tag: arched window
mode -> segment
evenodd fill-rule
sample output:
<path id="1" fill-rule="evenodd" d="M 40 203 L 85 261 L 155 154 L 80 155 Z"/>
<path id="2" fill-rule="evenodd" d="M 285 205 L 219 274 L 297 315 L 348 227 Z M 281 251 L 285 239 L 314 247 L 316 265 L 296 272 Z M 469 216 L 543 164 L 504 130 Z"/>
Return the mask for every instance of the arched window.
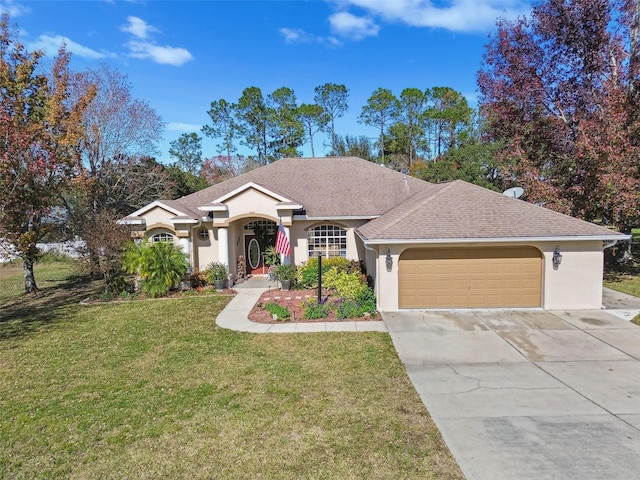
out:
<path id="1" fill-rule="evenodd" d="M 174 241 L 174 237 L 171 233 L 162 232 L 160 233 L 154 234 L 151 238 L 152 243 L 153 242 L 172 242 Z"/>
<path id="2" fill-rule="evenodd" d="M 308 230 L 308 252 L 309 258 L 316 257 L 321 253 L 323 257 L 346 257 L 347 245 L 347 240 L 346 229 L 333 225 L 320 225 Z"/>

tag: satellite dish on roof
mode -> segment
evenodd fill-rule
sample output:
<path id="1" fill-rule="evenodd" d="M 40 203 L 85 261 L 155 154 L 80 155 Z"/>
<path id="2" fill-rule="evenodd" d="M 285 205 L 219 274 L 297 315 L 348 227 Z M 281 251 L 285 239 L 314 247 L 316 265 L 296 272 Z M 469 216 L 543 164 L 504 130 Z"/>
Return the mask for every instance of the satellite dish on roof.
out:
<path id="1" fill-rule="evenodd" d="M 514 198 L 519 198 L 523 195 L 524 191 L 522 187 L 513 187 L 508 189 L 503 192 L 503 195 L 508 196 Z"/>

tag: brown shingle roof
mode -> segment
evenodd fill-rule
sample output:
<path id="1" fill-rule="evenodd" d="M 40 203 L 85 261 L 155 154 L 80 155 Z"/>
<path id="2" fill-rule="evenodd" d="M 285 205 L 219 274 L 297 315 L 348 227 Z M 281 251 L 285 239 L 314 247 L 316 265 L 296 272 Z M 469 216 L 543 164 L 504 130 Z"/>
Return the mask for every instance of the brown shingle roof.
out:
<path id="1" fill-rule="evenodd" d="M 606 238 L 621 235 L 593 224 L 568 216 L 470 184 L 460 180 L 447 183 L 431 185 L 380 217 L 369 222 L 358 229 L 359 234 L 368 240 L 421 240 L 527 238 L 560 237 L 587 237 Z"/>
<path id="2" fill-rule="evenodd" d="M 174 201 L 182 206 L 181 211 L 189 210 L 197 212 L 197 207 L 204 206 L 250 182 L 257 184 L 295 203 L 302 204 L 310 217 L 327 217 L 350 216 L 372 217 L 379 216 L 431 184 L 356 157 L 329 157 L 327 158 L 287 158 L 230 179 Z"/>

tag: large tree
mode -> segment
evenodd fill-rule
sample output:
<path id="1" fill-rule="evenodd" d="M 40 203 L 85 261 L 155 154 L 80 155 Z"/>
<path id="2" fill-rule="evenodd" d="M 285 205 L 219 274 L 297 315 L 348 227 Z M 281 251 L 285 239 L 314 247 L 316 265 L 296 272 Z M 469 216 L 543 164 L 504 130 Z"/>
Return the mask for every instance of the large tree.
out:
<path id="1" fill-rule="evenodd" d="M 292 89 L 286 87 L 282 87 L 267 96 L 268 114 L 268 125 L 267 129 L 269 137 L 269 141 L 268 145 L 269 149 L 268 160 L 271 161 L 286 157 L 296 157 L 300 155 L 298 149 L 303 144 L 304 138 L 304 127 L 299 116 L 299 111 L 295 94 Z"/>
<path id="2" fill-rule="evenodd" d="M 75 199 L 75 204 L 86 209 L 88 214 L 99 212 L 105 208 L 125 215 L 130 212 L 123 211 L 119 208 L 147 204 L 151 196 L 156 194 L 159 180 L 157 168 L 146 171 L 136 168 L 136 163 L 145 157 L 151 156 L 157 152 L 157 143 L 161 140 L 164 128 L 164 124 L 158 114 L 146 101 L 134 98 L 131 94 L 131 87 L 125 75 L 103 64 L 96 69 L 90 69 L 77 75 L 74 85 L 74 97 L 81 97 L 90 85 L 94 85 L 96 89 L 96 96 L 84 113 L 82 118 L 85 134 L 78 148 L 82 159 L 82 170 L 76 182 L 76 189 L 69 194 L 81 198 L 85 203 L 81 204 Z M 131 172 L 132 168 L 137 174 L 128 182 L 119 181 L 120 172 Z M 115 197 L 122 198 L 129 198 L 128 204 L 114 205 L 111 200 Z M 83 235 L 83 225 L 76 225 L 78 234 Z M 145 173 L 149 175 L 150 179 L 145 179 Z M 118 187 L 124 191 L 117 192 Z"/>
<path id="3" fill-rule="evenodd" d="M 82 96 L 71 102 L 70 89 L 69 54 L 62 48 L 53 62 L 49 72 L 40 71 L 40 62 L 44 54 L 40 51 L 29 52 L 16 40 L 16 36 L 9 24 L 9 17 L 3 14 L 0 21 L 0 235 L 13 244 L 23 262 L 25 292 L 32 292 L 37 290 L 33 267 L 40 256 L 36 244 L 47 232 L 48 224 L 45 219 L 53 207 L 59 204 L 62 191 L 66 188 L 78 162 L 78 145 L 83 133 L 81 118 L 83 111 L 95 92 L 94 88 L 87 88 Z"/>
<path id="4" fill-rule="evenodd" d="M 327 83 L 314 88 L 315 94 L 314 99 L 315 103 L 323 108 L 328 120 L 325 129 L 326 133 L 330 136 L 331 147 L 332 151 L 336 151 L 335 138 L 335 120 L 343 116 L 348 111 L 348 90 L 346 86 L 341 84 Z"/>
<path id="5" fill-rule="evenodd" d="M 219 139 L 220 143 L 217 145 L 218 153 L 225 155 L 228 158 L 232 158 L 233 153 L 237 150 L 235 143 L 235 139 L 237 135 L 238 129 L 235 118 L 234 106 L 225 100 L 221 99 L 217 101 L 212 101 L 208 114 L 212 120 L 212 124 L 203 126 L 202 132 L 209 137 Z"/>
<path id="6" fill-rule="evenodd" d="M 69 215 L 69 225 L 73 233 L 83 238 L 99 239 L 105 221 L 115 229 L 118 218 L 125 216 L 156 198 L 168 198 L 172 187 L 169 177 L 161 166 L 150 160 L 150 156 L 157 152 L 157 144 L 162 138 L 164 124 L 158 114 L 146 101 L 134 98 L 127 77 L 111 67 L 101 64 L 97 68 L 87 70 L 76 75 L 73 87 L 73 97 L 80 98 L 92 85 L 96 90 L 95 98 L 84 112 L 80 123 L 84 128 L 85 135 L 81 139 L 78 150 L 81 157 L 79 172 L 71 188 L 65 193 L 64 198 Z M 99 246 L 97 241 L 87 242 L 86 259 L 92 274 L 101 275 L 105 270 L 101 253 L 108 245 Z"/>
<path id="7" fill-rule="evenodd" d="M 430 132 L 430 149 L 433 160 L 437 159 L 450 149 L 455 148 L 460 132 L 470 127 L 473 111 L 468 105 L 466 98 L 459 92 L 449 87 L 434 87 L 426 92 L 430 105 L 425 114 Z"/>
<path id="8" fill-rule="evenodd" d="M 398 100 L 389 89 L 382 88 L 378 88 L 369 98 L 366 105 L 362 109 L 359 119 L 362 123 L 379 129 L 380 133 L 380 143 L 381 160 L 384 165 L 385 159 L 384 155 L 385 149 L 385 131 L 389 124 L 396 115 L 398 110 L 399 104 Z"/>
<path id="9" fill-rule="evenodd" d="M 424 91 L 417 88 L 405 88 L 402 91 L 398 100 L 395 116 L 396 122 L 402 125 L 402 131 L 404 135 L 408 149 L 408 166 L 410 170 L 413 164 L 416 151 L 424 148 L 424 128 L 425 114 L 427 106 L 427 96 Z"/>
<path id="10" fill-rule="evenodd" d="M 545 0 L 535 4 L 530 17 L 512 21 L 500 20 L 496 33 L 487 46 L 483 67 L 478 76 L 482 112 L 488 120 L 490 137 L 506 144 L 500 155 L 504 178 L 524 187 L 528 200 L 590 220 L 600 217 L 612 220 L 623 230 L 629 230 L 640 218 L 640 182 L 638 136 L 639 131 L 637 85 L 639 71 L 637 62 L 638 2 L 634 0 Z"/>
<path id="11" fill-rule="evenodd" d="M 267 165 L 267 131 L 269 119 L 269 110 L 266 103 L 260 88 L 254 86 L 244 89 L 238 103 L 233 105 L 237 120 L 236 124 L 240 133 L 244 138 L 242 142 L 245 146 L 255 149 L 259 163 L 262 165 Z"/>
<path id="12" fill-rule="evenodd" d="M 298 110 L 299 117 L 304 127 L 305 135 L 308 139 L 310 143 L 312 157 L 315 157 L 314 136 L 317 132 L 321 131 L 326 128 L 329 118 L 323 107 L 316 104 L 301 104 Z"/>
<path id="13" fill-rule="evenodd" d="M 195 132 L 182 134 L 178 139 L 171 142 L 169 152 L 170 156 L 175 158 L 179 167 L 194 176 L 198 176 L 203 165 L 202 150 L 202 139 Z"/>

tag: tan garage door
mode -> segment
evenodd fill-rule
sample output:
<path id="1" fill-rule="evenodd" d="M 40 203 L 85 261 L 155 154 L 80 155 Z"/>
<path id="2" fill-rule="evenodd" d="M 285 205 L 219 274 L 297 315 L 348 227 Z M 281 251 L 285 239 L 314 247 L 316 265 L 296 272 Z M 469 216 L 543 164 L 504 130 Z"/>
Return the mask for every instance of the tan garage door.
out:
<path id="1" fill-rule="evenodd" d="M 399 308 L 464 308 L 537 307 L 541 306 L 542 260 L 540 251 L 532 247 L 490 247 L 484 248 L 410 249 L 402 253 L 399 260 Z"/>

